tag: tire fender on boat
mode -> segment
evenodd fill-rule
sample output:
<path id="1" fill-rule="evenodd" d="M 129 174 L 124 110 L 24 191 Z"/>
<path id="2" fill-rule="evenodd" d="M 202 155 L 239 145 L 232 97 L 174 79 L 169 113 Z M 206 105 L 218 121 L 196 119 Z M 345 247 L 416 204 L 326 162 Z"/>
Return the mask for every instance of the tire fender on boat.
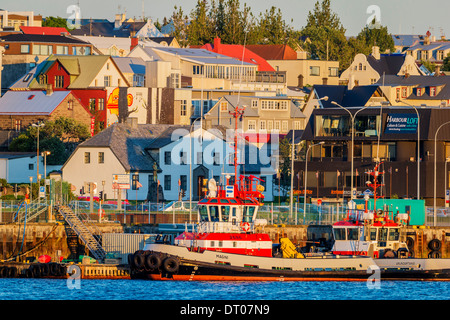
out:
<path id="1" fill-rule="evenodd" d="M 439 251 L 441 248 L 441 241 L 438 239 L 435 239 L 431 240 L 428 244 L 428 248 L 431 250 L 435 251 Z"/>
<path id="2" fill-rule="evenodd" d="M 167 257 L 163 262 L 163 267 L 166 272 L 170 273 L 174 273 L 178 272 L 180 264 L 179 263 L 178 259 L 177 259 L 174 257 Z"/>
<path id="3" fill-rule="evenodd" d="M 134 255 L 133 260 L 134 266 L 138 269 L 144 267 L 144 257 L 142 253 L 140 252 L 136 252 Z"/>
<path id="4" fill-rule="evenodd" d="M 158 269 L 161 265 L 161 260 L 160 256 L 154 253 L 153 254 L 147 255 L 145 261 L 145 266 L 152 271 Z"/>

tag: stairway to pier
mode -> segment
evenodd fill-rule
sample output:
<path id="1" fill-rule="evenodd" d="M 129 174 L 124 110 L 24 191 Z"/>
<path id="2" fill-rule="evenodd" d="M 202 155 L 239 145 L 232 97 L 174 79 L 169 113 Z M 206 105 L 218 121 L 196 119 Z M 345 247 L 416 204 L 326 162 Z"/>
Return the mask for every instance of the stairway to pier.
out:
<path id="1" fill-rule="evenodd" d="M 87 227 L 73 211 L 70 207 L 61 205 L 54 207 L 57 212 L 62 216 L 71 228 L 73 230 L 86 246 L 94 257 L 96 260 L 102 261 L 106 257 L 106 253 L 99 242 L 97 240 L 95 236 L 91 233 Z"/>

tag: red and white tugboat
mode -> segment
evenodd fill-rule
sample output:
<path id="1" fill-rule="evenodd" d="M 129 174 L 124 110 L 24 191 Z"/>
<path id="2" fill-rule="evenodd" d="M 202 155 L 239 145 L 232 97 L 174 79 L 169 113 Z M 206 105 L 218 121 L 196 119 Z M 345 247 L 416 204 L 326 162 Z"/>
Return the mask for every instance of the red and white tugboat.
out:
<path id="1" fill-rule="evenodd" d="M 257 281 L 268 280 L 367 280 L 374 265 L 373 258 L 365 256 L 342 256 L 329 253 L 304 255 L 286 238 L 280 240 L 280 251 L 273 249 L 273 244 L 268 234 L 258 231 L 264 227 L 266 220 L 257 219 L 258 212 L 263 196 L 259 178 L 252 176 L 237 176 L 236 135 L 235 136 L 235 178 L 232 183 L 228 177 L 224 186 L 216 186 L 212 179 L 209 183 L 209 195 L 198 203 L 199 222 L 194 232 L 184 232 L 175 239 L 174 244 L 159 241 L 146 245 L 142 251 L 138 251 L 128 257 L 133 278 L 143 278 L 155 280 L 253 280 Z M 233 114 L 236 121 L 242 114 L 243 109 L 237 108 Z"/>
<path id="2" fill-rule="evenodd" d="M 369 196 L 365 195 L 366 204 L 364 210 L 349 209 L 345 219 L 334 224 L 333 227 L 334 238 L 335 242 L 332 251 L 334 254 L 347 255 L 357 255 L 370 256 L 375 258 L 390 257 L 408 257 L 408 248 L 406 244 L 406 234 L 405 227 L 409 218 L 407 214 L 398 214 L 394 217 L 395 213 L 383 210 L 368 210 L 368 203 Z M 377 195 L 377 188 L 384 186 L 378 182 L 378 177 L 384 173 L 377 170 L 381 163 L 376 166 L 374 170 L 367 173 L 372 176 L 373 181 L 367 184 L 373 189 L 374 205 L 376 209 L 376 201 L 383 196 Z"/>
<path id="3" fill-rule="evenodd" d="M 373 189 L 374 205 L 374 210 L 368 210 L 368 195 L 365 196 L 365 210 L 349 209 L 345 219 L 334 224 L 333 229 L 334 244 L 331 250 L 332 254 L 371 257 L 379 268 L 382 279 L 402 279 L 450 280 L 450 259 L 430 259 L 414 258 L 408 248 L 406 241 L 406 226 L 410 216 L 405 213 L 396 213 L 385 210 L 375 210 L 377 199 L 382 198 L 377 193 L 377 189 L 383 185 L 378 182 L 378 177 L 384 173 L 378 170 L 378 164 L 372 172 L 368 172 L 374 180 L 367 185 Z"/>

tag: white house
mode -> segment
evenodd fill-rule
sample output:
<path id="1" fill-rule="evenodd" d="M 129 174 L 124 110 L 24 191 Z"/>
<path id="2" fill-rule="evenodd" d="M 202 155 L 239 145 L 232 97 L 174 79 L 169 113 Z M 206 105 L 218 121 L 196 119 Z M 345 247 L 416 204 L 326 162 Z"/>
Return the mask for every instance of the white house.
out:
<path id="1" fill-rule="evenodd" d="M 119 191 L 122 199 L 143 200 L 147 199 L 149 180 L 153 178 L 152 159 L 144 152 L 148 142 L 160 135 L 169 125 L 138 125 L 136 119 L 129 118 L 127 123 L 116 123 L 112 125 L 88 140 L 80 144 L 63 166 L 62 170 L 63 178 L 75 187 L 74 193 L 78 195 L 86 183 L 92 182 L 97 184 L 97 193 L 102 191 L 108 199 L 117 199 Z M 128 176 L 128 183 L 122 183 L 123 179 L 117 183 L 117 176 L 121 177 Z M 137 182 L 138 180 L 142 187 L 138 187 Z"/>

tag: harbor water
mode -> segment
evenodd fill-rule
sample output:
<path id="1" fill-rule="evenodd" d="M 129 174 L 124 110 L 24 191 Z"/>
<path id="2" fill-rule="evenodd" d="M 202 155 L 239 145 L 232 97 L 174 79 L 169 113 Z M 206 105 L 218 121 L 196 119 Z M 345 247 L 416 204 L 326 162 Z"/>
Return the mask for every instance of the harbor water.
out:
<path id="1" fill-rule="evenodd" d="M 250 300 L 254 301 L 263 300 L 369 300 L 431 300 L 450 300 L 450 281 L 381 281 L 377 283 L 339 281 L 327 282 L 306 281 L 302 282 L 215 282 L 154 281 L 138 280 L 91 280 L 83 279 L 79 280 L 67 279 L 35 279 L 16 278 L 12 279 L 0 279 L 0 300 L 130 300 L 203 300 Z"/>

